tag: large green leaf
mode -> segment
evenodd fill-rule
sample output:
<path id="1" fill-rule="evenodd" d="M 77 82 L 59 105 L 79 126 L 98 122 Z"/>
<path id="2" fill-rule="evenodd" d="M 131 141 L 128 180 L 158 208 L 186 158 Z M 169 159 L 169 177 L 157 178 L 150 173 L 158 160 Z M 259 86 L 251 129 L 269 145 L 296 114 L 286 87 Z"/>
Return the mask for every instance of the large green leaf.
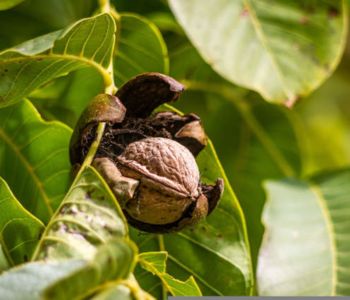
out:
<path id="1" fill-rule="evenodd" d="M 123 84 L 131 78 L 141 73 L 148 72 L 153 72 L 168 73 L 168 69 L 169 67 L 167 49 L 164 41 L 157 27 L 150 21 L 140 16 L 133 14 L 121 14 L 118 20 L 119 30 L 120 32 L 117 41 L 118 46 L 115 50 L 115 57 L 114 64 L 116 83 L 119 86 Z"/>
<path id="2" fill-rule="evenodd" d="M 350 169 L 318 177 L 308 182 L 293 180 L 286 180 L 274 182 L 268 182 L 266 186 L 269 200 L 265 209 L 263 219 L 266 229 L 265 239 L 260 253 L 258 271 L 258 286 L 261 295 L 306 296 L 322 296 L 349 295 L 350 291 L 349 279 L 350 275 L 350 221 L 349 217 L 350 211 L 349 195 L 350 191 Z"/>
<path id="3" fill-rule="evenodd" d="M 33 257 L 33 260 L 44 259 L 83 258 L 89 259 L 96 254 L 97 246 L 105 243 L 110 239 L 116 237 L 126 237 L 128 230 L 126 221 L 117 201 L 104 181 L 96 171 L 92 167 L 88 167 L 82 171 L 78 175 L 55 215 L 51 219 L 47 226 Z"/>
<path id="4" fill-rule="evenodd" d="M 242 86 L 258 91 L 266 100 L 291 105 L 301 96 L 308 94 L 320 85 L 333 71 L 339 61 L 345 45 L 346 32 L 347 12 L 345 1 L 339 0 L 312 1 L 274 0 L 239 0 L 235 1 L 227 0 L 208 1 L 194 0 L 169 0 L 171 8 L 180 23 L 195 46 L 207 62 L 220 74 L 227 79 Z"/>
<path id="5" fill-rule="evenodd" d="M 166 268 L 167 252 L 158 251 L 160 252 L 144 252 L 139 255 L 139 260 L 142 267 L 146 270 L 157 276 L 162 282 L 164 286 L 169 293 L 174 296 L 201 296 L 202 294 L 193 277 L 189 277 L 186 281 L 182 281 L 174 278 L 170 275 L 166 273 Z"/>
<path id="6" fill-rule="evenodd" d="M 47 222 L 53 212 L 58 206 L 65 194 L 68 188 L 70 179 L 70 165 L 68 157 L 68 149 L 71 130 L 67 127 L 57 122 L 47 122 L 43 121 L 33 106 L 29 101 L 22 101 L 22 102 L 10 107 L 0 110 L 0 174 L 7 182 L 16 196 L 23 205 L 28 210 L 45 222 Z"/>
<path id="7" fill-rule="evenodd" d="M 300 133 L 296 126 L 298 123 L 294 112 L 281 107 L 264 102 L 243 90 L 232 85 L 215 74 L 190 45 L 185 44 L 171 50 L 171 74 L 186 84 L 186 91 L 176 106 L 186 113 L 195 112 L 199 115 L 208 134 L 212 139 L 230 181 L 238 197 L 246 218 L 252 255 L 253 265 L 255 265 L 263 233 L 263 228 L 260 218 L 265 200 L 265 194 L 262 187 L 262 181 L 268 178 L 278 179 L 286 176 L 297 175 L 301 172 L 301 148 L 303 144 L 298 141 Z"/>
<path id="8" fill-rule="evenodd" d="M 58 262 L 37 262 L 27 263 L 15 268 L 13 268 L 6 272 L 3 272 L 0 276 L 0 291 L 1 295 L 4 299 L 21 300 L 28 300 L 43 299 L 40 294 L 42 294 L 45 288 L 55 281 L 73 273 L 85 266 L 84 260 L 75 260 L 70 260 Z"/>
<path id="9" fill-rule="evenodd" d="M 6 182 L 0 177 L 0 233 L 0 245 L 8 262 L 12 265 L 21 263 L 27 261 L 31 256 L 44 228 L 43 224 L 36 218 L 27 211 L 22 206 L 11 192 Z"/>
<path id="10" fill-rule="evenodd" d="M 32 260 L 41 260 L 47 262 L 60 261 L 63 267 L 68 262 L 82 259 L 88 262 L 82 268 L 68 272 L 63 278 L 54 277 L 51 281 L 49 273 L 49 285 L 39 286 L 39 292 L 44 294 L 47 299 L 61 299 L 74 298 L 74 296 L 87 297 L 98 296 L 104 298 L 117 294 L 125 295 L 125 289 L 119 284 L 118 279 L 126 279 L 133 269 L 136 262 L 136 248 L 129 240 L 127 234 L 128 230 L 126 221 L 117 202 L 108 186 L 96 171 L 90 167 L 84 167 L 78 174 L 73 184 L 56 213 L 51 219 L 44 232 L 33 256 Z M 131 288 L 130 295 L 136 294 L 145 296 L 141 299 L 149 299 L 148 295 L 142 291 L 134 280 L 128 280 L 121 283 Z M 37 280 L 33 274 L 28 274 L 29 278 L 34 277 L 30 280 Z M 11 287 L 8 292 L 16 294 Z M 0 291 L 1 289 L 1 276 L 0 278 Z M 54 267 L 59 268 L 60 264 Z"/>
<path id="11" fill-rule="evenodd" d="M 210 143 L 198 158 L 198 162 L 203 181 L 213 183 L 218 177 L 225 178 L 225 190 L 219 205 L 210 216 L 195 227 L 177 233 L 160 236 L 145 234 L 140 235 L 133 231 L 133 239 L 138 243 L 141 252 L 150 251 L 167 251 L 169 255 L 167 269 L 169 274 L 183 280 L 192 275 L 195 279 L 204 295 L 248 295 L 252 293 L 253 283 L 249 247 L 246 235 L 245 222 L 238 202 L 219 162 L 213 147 Z M 150 280 L 157 284 L 153 278 L 144 275 L 140 278 L 136 274 L 141 286 L 148 285 Z M 162 294 L 161 290 L 162 286 L 158 284 L 151 292 L 160 300 Z"/>
<path id="12" fill-rule="evenodd" d="M 99 71 L 108 85 L 110 79 L 106 68 L 109 63 L 114 43 L 115 30 L 115 23 L 111 16 L 107 14 L 102 14 L 95 17 L 84 19 L 76 23 L 64 31 L 58 31 L 39 37 L 13 48 L 0 53 L 0 106 L 6 106 L 20 100 L 38 87 L 52 79 L 82 67 L 92 67 Z"/>
<path id="13" fill-rule="evenodd" d="M 95 255 L 92 261 L 83 268 L 49 286 L 45 291 L 45 297 L 48 299 L 72 299 L 76 295 L 83 295 L 87 296 L 94 293 L 97 287 L 109 281 L 113 281 L 117 284 L 119 279 L 127 279 L 130 273 L 133 269 L 136 262 L 136 257 L 137 249 L 133 243 L 123 238 L 110 239 L 106 244 L 104 244 L 98 247 Z"/>
<path id="14" fill-rule="evenodd" d="M 121 279 L 126 279 L 132 269 L 135 262 L 135 257 L 136 251 L 134 245 L 124 239 L 113 239 L 106 244 L 99 247 L 95 255 L 89 259 L 71 259 L 60 261 L 36 262 L 27 263 L 2 274 L 0 277 L 0 294 L 3 299 L 23 300 L 48 299 L 72 299 L 87 296 L 102 284 L 112 281 L 116 283 Z"/>
<path id="15" fill-rule="evenodd" d="M 252 259 L 255 265 L 263 233 L 263 227 L 261 223 L 261 215 L 265 201 L 265 194 L 262 187 L 262 182 L 267 179 L 280 178 L 293 174 L 299 174 L 301 166 L 299 147 L 296 135 L 288 112 L 281 108 L 260 102 L 244 109 L 227 98 L 222 98 L 216 94 L 200 93 L 195 104 L 203 106 L 203 99 L 206 99 L 207 109 L 200 114 L 208 134 L 213 137 L 213 141 L 218 149 L 220 159 L 226 170 L 230 181 L 237 195 L 245 215 L 251 247 Z M 216 106 L 209 104 L 215 101 L 221 101 Z M 192 97 L 190 93 L 186 99 Z"/>

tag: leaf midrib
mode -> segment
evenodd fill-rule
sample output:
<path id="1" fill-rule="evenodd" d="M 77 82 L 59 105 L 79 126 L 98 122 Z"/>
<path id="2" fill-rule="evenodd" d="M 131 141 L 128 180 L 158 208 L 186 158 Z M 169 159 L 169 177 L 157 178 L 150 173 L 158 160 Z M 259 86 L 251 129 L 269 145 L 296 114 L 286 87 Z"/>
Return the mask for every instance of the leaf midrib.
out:
<path id="1" fill-rule="evenodd" d="M 328 207 L 326 199 L 323 196 L 322 192 L 319 187 L 314 184 L 310 184 L 309 186 L 312 193 L 314 194 L 321 211 L 322 215 L 323 215 L 327 230 L 329 236 L 329 240 L 331 252 L 332 263 L 331 267 L 332 271 L 332 287 L 331 296 L 336 296 L 337 276 L 337 269 L 338 267 L 336 251 L 337 247 L 336 246 L 336 235 L 331 216 Z"/>
<path id="2" fill-rule="evenodd" d="M 100 73 L 106 86 L 109 85 L 111 80 L 111 78 L 107 70 L 103 66 L 96 62 L 83 56 L 79 56 L 68 54 L 63 54 L 47 53 L 49 54 L 44 54 L 32 56 L 24 56 L 6 59 L 2 61 L 0 59 L 0 66 L 3 64 L 14 63 L 24 61 L 34 61 L 40 59 L 53 59 L 62 60 L 62 62 L 73 62 L 81 63 L 94 68 Z M 7 98 L 14 86 L 11 86 L 8 90 L 6 96 L 3 98 L 5 99 Z M 16 78 L 19 75 L 17 74 Z"/>
<path id="3" fill-rule="evenodd" d="M 266 38 L 259 20 L 254 9 L 252 7 L 250 3 L 250 0 L 243 0 L 243 2 L 248 10 L 248 14 L 251 20 L 251 24 L 252 24 L 257 37 L 260 42 L 262 46 L 265 50 L 270 59 L 272 67 L 274 68 L 282 86 L 285 94 L 289 98 L 293 97 L 293 94 L 287 86 L 282 74 L 283 74 L 281 70 L 280 71 L 280 67 L 274 57 L 273 51 L 271 50 Z"/>
<path id="4" fill-rule="evenodd" d="M 54 58 L 66 60 L 73 60 L 85 63 L 86 64 L 93 66 L 95 68 L 103 75 L 109 76 L 109 75 L 106 69 L 101 65 L 93 60 L 87 58 L 81 55 L 65 54 L 50 53 L 46 54 L 40 54 L 33 56 L 23 56 L 12 58 L 1 60 L 0 61 L 0 65 L 2 64 L 15 62 L 19 62 L 23 60 L 36 60 L 41 59 Z"/>

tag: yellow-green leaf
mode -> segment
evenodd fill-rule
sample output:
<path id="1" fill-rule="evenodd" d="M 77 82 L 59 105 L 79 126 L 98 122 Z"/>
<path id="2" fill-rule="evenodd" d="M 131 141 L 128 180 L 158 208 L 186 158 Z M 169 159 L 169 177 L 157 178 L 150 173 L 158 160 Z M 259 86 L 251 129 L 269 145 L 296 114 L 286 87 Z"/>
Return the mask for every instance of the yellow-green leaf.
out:
<path id="1" fill-rule="evenodd" d="M 169 0 L 170 6 L 176 17 L 192 42 L 204 58 L 220 75 L 234 83 L 259 92 L 266 100 L 291 105 L 300 97 L 310 93 L 315 89 L 333 72 L 339 61 L 345 46 L 347 27 L 347 8 L 345 0 L 306 1 L 282 0 L 211 0 L 207 1 L 197 0 Z"/>
<path id="2" fill-rule="evenodd" d="M 113 18 L 108 14 L 102 14 L 97 16 L 80 20 L 65 30 L 51 33 L 34 39 L 0 53 L 0 107 L 9 105 L 19 101 L 24 97 L 37 88 L 54 78 L 61 76 L 79 68 L 86 67 L 92 67 L 100 72 L 107 84 L 110 84 L 110 78 L 106 69 L 109 63 L 114 43 L 116 27 Z"/>
<path id="3" fill-rule="evenodd" d="M 116 283 L 120 280 L 127 279 L 134 265 L 136 256 L 136 250 L 133 244 L 125 239 L 118 238 L 111 240 L 106 244 L 99 247 L 94 255 L 88 259 L 69 259 L 56 261 L 36 262 L 27 263 L 15 268 L 1 274 L 0 279 L 0 294 L 3 299 L 20 300 L 26 299 L 30 300 L 55 299 L 71 299 L 82 298 L 88 296 L 101 286 L 110 282 Z"/>
<path id="4" fill-rule="evenodd" d="M 202 296 L 201 292 L 193 276 L 190 276 L 186 281 L 182 281 L 177 279 L 166 273 L 166 268 L 167 252 L 161 251 L 159 252 L 144 252 L 139 255 L 139 260 L 142 267 L 146 270 L 157 276 L 163 283 L 166 289 L 171 295 L 176 296 Z"/>
<path id="5" fill-rule="evenodd" d="M 98 246 L 106 243 L 111 239 L 115 237 L 127 237 L 127 225 L 123 214 L 114 196 L 107 185 L 99 174 L 92 167 L 88 167 L 82 171 L 78 175 L 55 215 L 51 219 L 42 237 L 34 255 L 33 260 L 47 259 L 80 258 L 90 259 L 96 252 Z"/>
<path id="6" fill-rule="evenodd" d="M 260 253 L 258 268 L 258 287 L 261 295 L 276 296 L 348 296 L 350 292 L 350 262 L 350 204 L 349 197 L 350 169 L 345 170 L 319 176 L 308 182 L 296 180 L 285 180 L 267 183 L 266 187 L 268 198 L 263 217 L 266 228 L 265 238 Z"/>

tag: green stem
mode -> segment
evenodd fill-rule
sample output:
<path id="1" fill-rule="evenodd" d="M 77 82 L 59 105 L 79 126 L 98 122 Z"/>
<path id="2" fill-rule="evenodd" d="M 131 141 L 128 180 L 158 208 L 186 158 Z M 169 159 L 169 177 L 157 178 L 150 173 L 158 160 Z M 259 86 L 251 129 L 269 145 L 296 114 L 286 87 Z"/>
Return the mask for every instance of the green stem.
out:
<path id="1" fill-rule="evenodd" d="M 112 45 L 112 49 L 108 67 L 107 68 L 108 77 L 110 77 L 106 80 L 105 78 L 105 93 L 114 95 L 117 91 L 117 87 L 115 85 L 114 80 L 113 59 L 115 43 L 115 40 Z M 99 0 L 99 4 L 101 12 L 104 13 L 110 14 L 112 17 L 114 11 L 110 4 L 110 0 Z"/>
<path id="2" fill-rule="evenodd" d="M 106 13 L 110 13 L 111 9 L 110 2 L 109 0 L 99 0 L 99 4 L 101 11 L 101 12 Z"/>
<path id="3" fill-rule="evenodd" d="M 95 156 L 99 146 L 102 139 L 106 124 L 105 122 L 100 122 L 96 130 L 96 137 L 92 144 L 91 145 L 83 163 L 80 169 L 81 170 L 85 169 L 87 166 L 91 165 L 92 162 Z"/>

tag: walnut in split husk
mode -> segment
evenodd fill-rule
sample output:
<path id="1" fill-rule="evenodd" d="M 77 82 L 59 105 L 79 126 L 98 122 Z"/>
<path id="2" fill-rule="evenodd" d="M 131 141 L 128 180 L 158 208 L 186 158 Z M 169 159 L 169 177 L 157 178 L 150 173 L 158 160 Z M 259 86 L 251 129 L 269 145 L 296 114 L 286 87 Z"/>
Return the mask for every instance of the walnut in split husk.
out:
<path id="1" fill-rule="evenodd" d="M 106 128 L 93 164 L 105 179 L 118 200 L 130 224 L 143 231 L 161 233 L 176 231 L 195 223 L 212 212 L 219 200 L 223 190 L 223 179 L 218 179 L 215 185 L 207 185 L 200 182 L 200 175 L 195 158 L 206 145 L 207 139 L 198 116 L 191 114 L 181 116 L 174 112 L 168 111 L 151 114 L 157 107 L 167 102 L 175 101 L 183 90 L 183 86 L 172 78 L 158 73 L 146 73 L 138 76 L 126 83 L 115 96 L 104 94 L 96 96 L 83 113 L 73 134 L 70 150 L 71 164 L 81 164 L 84 159 L 93 140 L 98 122 L 107 122 Z"/>

